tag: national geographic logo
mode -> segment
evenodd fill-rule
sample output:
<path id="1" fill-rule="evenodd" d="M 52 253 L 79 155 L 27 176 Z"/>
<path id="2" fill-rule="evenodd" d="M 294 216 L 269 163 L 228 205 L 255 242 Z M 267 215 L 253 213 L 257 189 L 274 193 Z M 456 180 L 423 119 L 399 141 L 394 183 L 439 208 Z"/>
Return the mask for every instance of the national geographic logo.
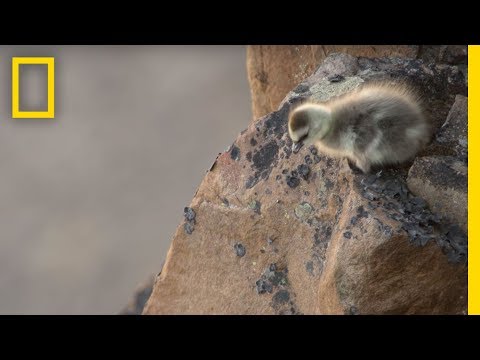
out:
<path id="1" fill-rule="evenodd" d="M 46 119 L 50 119 L 54 118 L 55 108 L 54 70 L 54 57 L 12 57 L 12 118 Z M 20 108 L 20 87 L 19 83 L 20 73 L 20 66 L 34 65 L 47 65 L 47 109 L 44 111 L 22 111 Z"/>

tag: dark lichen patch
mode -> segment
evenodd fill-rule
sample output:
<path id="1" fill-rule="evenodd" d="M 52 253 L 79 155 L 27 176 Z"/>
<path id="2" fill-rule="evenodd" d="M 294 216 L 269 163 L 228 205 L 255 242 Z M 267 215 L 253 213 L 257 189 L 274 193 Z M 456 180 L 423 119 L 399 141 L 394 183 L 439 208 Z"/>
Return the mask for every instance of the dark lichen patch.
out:
<path id="1" fill-rule="evenodd" d="M 255 138 L 252 137 L 250 140 L 251 147 L 252 146 L 256 146 L 257 144 L 257 140 L 256 142 Z"/>
<path id="2" fill-rule="evenodd" d="M 330 191 L 331 190 L 333 189 L 334 185 L 334 183 L 328 178 L 326 178 L 325 181 L 325 185 L 326 189 Z"/>
<path id="3" fill-rule="evenodd" d="M 194 226 L 196 222 L 196 215 L 195 211 L 191 208 L 189 207 L 185 207 L 184 210 L 185 223 L 184 224 L 184 230 L 188 235 L 192 234 L 194 230 Z"/>
<path id="4" fill-rule="evenodd" d="M 309 86 L 308 86 L 305 84 L 301 84 L 297 86 L 294 90 L 295 93 L 302 93 L 306 92 L 310 90 Z"/>
<path id="5" fill-rule="evenodd" d="M 237 146 L 233 145 L 231 148 L 230 152 L 230 156 L 233 160 L 237 161 L 240 160 L 240 150 Z"/>
<path id="6" fill-rule="evenodd" d="M 272 293 L 273 289 L 273 288 L 272 284 L 268 281 L 264 279 L 260 279 L 256 281 L 256 290 L 258 294 L 263 294 L 269 292 L 267 293 Z"/>
<path id="7" fill-rule="evenodd" d="M 294 297 L 289 290 L 281 289 L 275 293 L 275 294 L 272 298 L 271 306 L 275 311 L 278 315 L 291 315 L 302 314 L 298 310 L 296 305 L 292 298 Z"/>
<path id="8" fill-rule="evenodd" d="M 267 292 L 272 293 L 273 289 L 279 286 L 285 287 L 288 286 L 288 278 L 287 280 L 288 269 L 286 268 L 282 270 L 278 269 L 276 264 L 274 263 L 268 266 L 263 273 L 260 278 L 256 283 L 257 293 L 260 294 Z"/>
<path id="9" fill-rule="evenodd" d="M 284 146 L 283 149 L 284 155 L 285 153 L 285 158 L 288 159 L 289 159 L 289 158 L 292 153 L 292 149 L 289 147 L 288 146 Z"/>
<path id="10" fill-rule="evenodd" d="M 300 183 L 300 179 L 298 177 L 287 175 L 286 180 L 287 185 L 291 188 L 296 188 Z"/>
<path id="11" fill-rule="evenodd" d="M 368 218 L 368 212 L 366 212 L 363 206 L 359 206 L 357 209 L 357 214 L 358 218 Z"/>
<path id="12" fill-rule="evenodd" d="M 247 152 L 246 154 L 246 158 L 250 163 L 252 160 L 252 152 Z"/>
<path id="13" fill-rule="evenodd" d="M 321 222 L 319 218 L 315 216 L 316 217 L 311 217 L 307 220 L 307 224 L 312 227 L 315 228 L 317 228 L 321 226 Z"/>
<path id="14" fill-rule="evenodd" d="M 393 234 L 393 230 L 390 226 L 383 223 L 380 219 L 376 218 L 374 218 L 378 224 L 378 230 L 385 234 L 387 237 L 391 237 Z"/>
<path id="15" fill-rule="evenodd" d="M 308 261 L 305 266 L 307 272 L 311 275 L 313 275 L 314 267 L 313 261 Z"/>
<path id="16" fill-rule="evenodd" d="M 274 263 L 269 266 L 264 273 L 266 279 L 270 281 L 271 282 L 273 286 L 280 286 L 278 285 L 286 286 L 288 283 L 287 277 L 288 269 L 286 268 L 280 271 L 277 267 L 278 266 Z"/>
<path id="17" fill-rule="evenodd" d="M 259 178 L 254 176 L 250 176 L 247 180 L 245 184 L 246 189 L 249 189 L 253 187 L 257 184 L 260 179 Z"/>
<path id="18" fill-rule="evenodd" d="M 275 161 L 278 160 L 278 152 L 279 148 L 275 140 L 273 140 L 264 146 L 259 148 L 259 150 L 254 153 L 252 157 L 252 168 L 255 172 L 249 179 L 247 183 L 247 188 L 253 187 L 259 180 L 264 180 L 268 179 L 273 167 Z"/>
<path id="19" fill-rule="evenodd" d="M 458 225 L 451 224 L 440 216 L 431 212 L 424 201 L 410 193 L 403 177 L 399 176 L 399 172 L 393 169 L 378 173 L 375 177 L 362 175 L 354 177 L 355 183 L 361 195 L 370 200 L 378 200 L 378 208 L 381 208 L 387 217 L 400 223 L 400 228 L 407 233 L 411 243 L 416 246 L 424 246 L 430 241 L 434 241 L 447 256 L 448 260 L 455 263 L 467 261 L 467 236 Z M 392 235 L 394 230 L 378 221 L 379 229 L 388 236 Z"/>
<path id="20" fill-rule="evenodd" d="M 227 207 L 229 207 L 230 203 L 229 203 L 228 199 L 224 198 L 222 198 L 222 203 Z"/>
<path id="21" fill-rule="evenodd" d="M 243 257 L 246 253 L 246 249 L 241 243 L 238 243 L 234 244 L 234 250 L 236 254 L 236 256 L 241 257 Z"/>
<path id="22" fill-rule="evenodd" d="M 270 135 L 274 135 L 279 139 L 286 133 L 287 129 L 287 122 L 288 114 L 290 110 L 290 104 L 285 103 L 280 110 L 272 113 L 268 117 L 265 121 L 265 125 L 266 129 L 270 132 Z"/>
<path id="23" fill-rule="evenodd" d="M 352 235 L 353 234 L 349 231 L 347 231 L 343 233 L 343 237 L 347 239 L 351 239 Z"/>
<path id="24" fill-rule="evenodd" d="M 331 226 L 325 224 L 320 227 L 315 229 L 314 240 L 314 245 L 317 246 L 321 245 L 323 243 L 328 243 L 330 239 L 332 233 L 332 229 Z"/>
<path id="25" fill-rule="evenodd" d="M 291 171 L 289 175 L 286 175 L 285 179 L 287 184 L 290 188 L 295 188 L 299 185 L 302 178 L 306 181 L 308 181 L 311 173 L 310 167 L 308 165 L 304 164 L 300 164 L 296 169 Z M 285 169 L 282 172 L 282 174 L 287 174 L 289 170 Z"/>
<path id="26" fill-rule="evenodd" d="M 252 157 L 253 165 L 256 169 L 258 171 L 262 172 L 269 169 L 276 157 L 279 149 L 276 141 L 271 141 L 263 147 L 258 150 Z"/>
<path id="27" fill-rule="evenodd" d="M 194 225 L 188 222 L 187 222 L 185 223 L 184 224 L 184 231 L 189 235 L 191 235 L 193 233 L 194 229 Z"/>
<path id="28" fill-rule="evenodd" d="M 275 307 L 275 305 L 280 306 L 286 304 L 290 301 L 290 293 L 286 290 L 280 290 L 273 296 L 272 300 L 274 304 Z"/>
<path id="29" fill-rule="evenodd" d="M 318 164 L 321 160 L 321 159 L 318 155 L 314 155 L 314 160 L 315 164 Z"/>
<path id="30" fill-rule="evenodd" d="M 433 184 L 439 187 L 448 188 L 452 188 L 456 190 L 463 191 L 468 188 L 468 176 L 455 170 L 455 164 L 459 161 L 453 157 L 444 156 L 438 161 L 431 161 L 430 159 L 426 158 L 417 159 L 415 164 L 411 169 L 409 176 L 413 178 L 428 179 Z"/>
<path id="31" fill-rule="evenodd" d="M 294 300 L 295 296 L 289 288 L 289 283 L 287 278 L 288 270 L 287 268 L 282 270 L 278 268 L 276 264 L 270 264 L 265 270 L 259 279 L 254 283 L 258 294 L 272 293 L 275 291 L 270 304 L 277 314 L 284 315 L 299 314 Z"/>
<path id="32" fill-rule="evenodd" d="M 312 165 L 313 163 L 313 161 L 310 155 L 306 155 L 304 159 L 305 160 L 305 164 L 308 165 Z"/>
<path id="33" fill-rule="evenodd" d="M 255 73 L 255 78 L 261 83 L 265 85 L 268 84 L 268 74 L 263 70 L 261 70 L 261 71 L 256 74 Z"/>
<path id="34" fill-rule="evenodd" d="M 318 151 L 316 147 L 312 145 L 309 148 L 310 153 L 313 155 L 317 155 L 318 153 Z"/>
<path id="35" fill-rule="evenodd" d="M 269 177 L 269 172 L 264 172 L 260 174 L 260 179 L 263 180 L 267 180 Z"/>
<path id="36" fill-rule="evenodd" d="M 307 180 L 310 174 L 310 168 L 309 166 L 305 164 L 302 164 L 298 166 L 297 169 L 298 174 L 305 180 Z"/>
<path id="37" fill-rule="evenodd" d="M 375 203 L 373 203 L 369 201 L 368 204 L 368 208 L 372 210 L 374 210 L 378 208 L 379 206 L 379 204 Z"/>
<path id="38" fill-rule="evenodd" d="M 196 215 L 195 211 L 191 208 L 189 207 L 185 207 L 184 210 L 184 216 L 187 222 L 188 221 L 195 221 Z"/>
<path id="39" fill-rule="evenodd" d="M 462 262 L 466 262 L 468 242 L 466 234 L 463 231 L 459 225 L 453 224 L 449 224 L 447 225 L 443 225 L 442 233 L 440 239 L 441 243 L 448 244 L 455 251 L 449 251 L 447 254 L 449 261 L 455 263 Z"/>

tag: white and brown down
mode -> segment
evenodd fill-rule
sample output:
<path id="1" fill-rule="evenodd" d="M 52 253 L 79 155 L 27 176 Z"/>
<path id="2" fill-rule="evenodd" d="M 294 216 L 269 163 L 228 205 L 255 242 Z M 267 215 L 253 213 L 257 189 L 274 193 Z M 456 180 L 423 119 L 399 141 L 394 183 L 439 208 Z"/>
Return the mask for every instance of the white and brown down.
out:
<path id="1" fill-rule="evenodd" d="M 290 112 L 288 124 L 289 135 L 294 143 L 294 150 L 298 150 L 301 145 L 315 145 L 319 151 L 334 157 L 347 157 L 360 169 L 365 173 L 369 172 L 372 166 L 398 164 L 411 160 L 429 142 L 431 130 L 428 122 L 423 113 L 420 100 L 408 87 L 402 84 L 372 83 L 363 86 L 351 92 L 323 103 L 307 102 L 297 107 Z"/>

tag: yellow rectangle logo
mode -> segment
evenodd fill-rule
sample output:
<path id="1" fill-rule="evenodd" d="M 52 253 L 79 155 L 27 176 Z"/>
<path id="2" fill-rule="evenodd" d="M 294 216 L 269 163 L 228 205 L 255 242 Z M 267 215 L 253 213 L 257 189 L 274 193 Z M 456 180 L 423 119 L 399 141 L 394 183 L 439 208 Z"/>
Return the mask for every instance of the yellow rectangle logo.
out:
<path id="1" fill-rule="evenodd" d="M 12 57 L 12 118 L 54 118 L 55 93 L 54 84 L 54 57 Z M 48 98 L 47 103 L 47 111 L 21 111 L 19 107 L 19 69 L 20 65 L 43 65 L 47 64 L 47 94 Z"/>

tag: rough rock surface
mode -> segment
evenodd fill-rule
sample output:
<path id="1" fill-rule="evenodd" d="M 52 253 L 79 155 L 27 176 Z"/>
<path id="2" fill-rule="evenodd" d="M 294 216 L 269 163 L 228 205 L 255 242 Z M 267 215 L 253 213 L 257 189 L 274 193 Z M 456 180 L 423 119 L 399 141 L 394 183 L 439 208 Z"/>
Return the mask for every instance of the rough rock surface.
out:
<path id="1" fill-rule="evenodd" d="M 247 68 L 252 100 L 252 105 L 254 120 L 276 110 L 283 99 L 292 88 L 296 87 L 299 83 L 312 74 L 325 58 L 332 53 L 344 53 L 352 55 L 372 58 L 393 57 L 407 58 L 411 59 L 420 58 L 430 62 L 444 63 L 458 65 L 462 71 L 466 74 L 467 52 L 467 45 L 437 45 L 425 46 L 379 45 L 317 45 L 279 46 L 260 45 L 247 47 Z"/>
<path id="2" fill-rule="evenodd" d="M 445 122 L 436 134 L 434 141 L 430 147 L 438 152 L 438 156 L 430 156 L 417 158 L 410 170 L 407 181 L 410 190 L 415 194 L 425 199 L 431 209 L 448 220 L 457 223 L 467 233 L 467 203 L 468 178 L 467 171 L 468 156 L 467 131 L 468 115 L 467 96 L 457 95 Z"/>
<path id="3" fill-rule="evenodd" d="M 455 102 L 449 112 L 446 122 L 443 124 L 436 137 L 436 141 L 443 146 L 447 147 L 449 149 L 454 151 L 454 155 L 463 161 L 467 162 L 468 135 L 467 131 L 468 109 L 467 97 L 461 95 L 457 95 Z"/>
<path id="4" fill-rule="evenodd" d="M 418 196 L 426 200 L 430 208 L 435 212 L 447 218 L 452 222 L 456 222 L 467 233 L 467 165 L 463 162 L 453 157 L 445 156 L 436 156 L 434 157 L 421 157 L 416 159 L 409 172 L 409 175 L 407 180 L 409 189 Z"/>
<path id="5" fill-rule="evenodd" d="M 144 314 L 465 314 L 467 302 L 467 237 L 461 227 L 430 211 L 425 200 L 411 193 L 406 182 L 409 166 L 388 169 L 368 175 L 360 174 L 350 168 L 347 161 L 329 158 L 312 148 L 303 148 L 297 153 L 291 153 L 291 144 L 286 129 L 287 115 L 292 105 L 307 97 L 323 100 L 341 94 L 371 79 L 402 79 L 413 83 L 424 96 L 426 106 L 436 130 L 444 123 L 457 94 L 466 95 L 464 74 L 455 66 L 426 64 L 421 60 L 393 58 L 373 59 L 337 54 L 328 57 L 314 74 L 290 92 L 277 110 L 252 123 L 238 137 L 228 151 L 219 155 L 199 187 L 189 207 L 195 214 L 193 221 L 186 218 L 177 228 L 162 273 L 144 310 Z M 433 143 L 428 156 L 441 156 Z"/>
<path id="6" fill-rule="evenodd" d="M 465 45 L 429 45 L 425 46 L 419 46 L 418 58 L 419 58 L 427 62 L 431 62 L 444 63 L 452 65 L 466 65 L 468 56 L 467 55 L 468 51 L 468 47 Z"/>

